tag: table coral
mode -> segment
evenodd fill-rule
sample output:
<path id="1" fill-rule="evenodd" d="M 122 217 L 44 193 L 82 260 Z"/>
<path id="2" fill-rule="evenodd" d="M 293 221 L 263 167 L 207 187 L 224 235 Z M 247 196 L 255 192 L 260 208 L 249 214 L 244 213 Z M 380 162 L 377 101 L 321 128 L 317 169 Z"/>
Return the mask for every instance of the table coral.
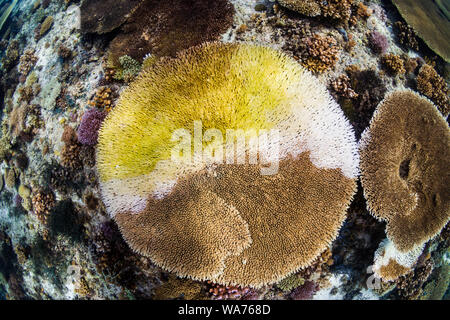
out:
<path id="1" fill-rule="evenodd" d="M 134 250 L 151 258 L 155 263 L 180 275 L 198 279 L 208 279 L 220 284 L 260 287 L 277 281 L 301 267 L 307 267 L 330 243 L 336 235 L 345 215 L 345 209 L 354 191 L 358 163 L 353 133 L 342 113 L 322 85 L 296 62 L 278 51 L 258 46 L 213 43 L 188 50 L 176 59 L 166 59 L 145 70 L 135 82 L 122 94 L 118 104 L 105 121 L 100 131 L 97 158 L 103 200 L 109 213 L 118 223 L 124 237 Z M 192 165 L 168 161 L 176 141 L 171 140 L 172 130 L 181 127 L 192 130 L 196 119 L 201 119 L 205 128 L 217 128 L 224 133 L 227 128 L 242 129 L 246 131 L 283 127 L 284 137 L 281 144 L 283 157 L 280 162 L 278 172 L 271 176 L 261 175 L 261 167 L 257 164 L 232 165 L 218 163 L 212 175 L 203 161 Z M 278 216 L 273 212 L 283 212 L 283 220 Z M 304 237 L 294 230 L 305 230 Z M 205 249 L 197 252 L 198 243 Z M 297 175 L 305 177 L 301 179 L 290 179 Z M 295 150 L 303 144 L 307 149 Z M 323 188 L 328 190 L 324 200 Z M 197 244 L 191 246 L 192 236 Z M 273 250 L 267 251 L 267 242 Z M 332 130 L 327 126 L 339 126 Z M 291 206 L 293 200 L 299 205 Z M 303 129 L 295 129 L 301 124 Z M 233 90 L 238 87 L 246 90 Z"/>
<path id="2" fill-rule="evenodd" d="M 360 143 L 361 165 L 361 179 L 370 212 L 379 219 L 387 222 L 387 236 L 400 252 L 407 252 L 419 247 L 439 233 L 450 219 L 450 191 L 447 186 L 450 180 L 450 174 L 447 169 L 450 164 L 450 132 L 447 122 L 432 103 L 427 99 L 410 90 L 392 92 L 378 107 L 369 127 L 363 134 Z"/>

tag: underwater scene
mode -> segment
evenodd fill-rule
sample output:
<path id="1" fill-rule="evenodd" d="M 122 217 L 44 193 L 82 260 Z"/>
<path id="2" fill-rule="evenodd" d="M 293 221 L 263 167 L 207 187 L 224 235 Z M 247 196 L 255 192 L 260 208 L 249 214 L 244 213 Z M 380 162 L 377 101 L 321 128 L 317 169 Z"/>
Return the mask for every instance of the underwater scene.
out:
<path id="1" fill-rule="evenodd" d="M 450 132 L 448 118 L 450 110 L 450 0 L 0 0 L 0 300 L 446 300 L 450 299 Z"/>

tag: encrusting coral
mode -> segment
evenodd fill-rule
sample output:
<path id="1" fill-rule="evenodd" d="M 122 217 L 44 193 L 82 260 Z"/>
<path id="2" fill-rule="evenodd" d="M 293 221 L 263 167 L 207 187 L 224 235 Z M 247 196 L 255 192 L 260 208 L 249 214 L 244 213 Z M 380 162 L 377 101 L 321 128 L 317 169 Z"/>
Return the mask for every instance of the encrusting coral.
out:
<path id="1" fill-rule="evenodd" d="M 410 90 L 400 90 L 392 93 L 379 104 L 369 127 L 363 134 L 360 143 L 361 167 L 361 180 L 369 210 L 377 218 L 387 222 L 387 236 L 399 251 L 408 252 L 420 246 L 440 232 L 449 220 L 450 214 L 450 173 L 448 169 L 450 165 L 450 132 L 446 121 L 432 103 L 427 99 Z"/>
<path id="2" fill-rule="evenodd" d="M 154 263 L 179 275 L 201 280 L 210 280 L 218 284 L 260 287 L 280 280 L 302 267 L 306 267 L 325 250 L 336 237 L 355 189 L 355 180 L 358 174 L 358 157 L 354 134 L 349 123 L 324 86 L 293 59 L 273 49 L 250 45 L 210 43 L 185 51 L 176 58 L 157 62 L 146 70 L 123 92 L 117 105 L 108 115 L 100 130 L 97 152 L 97 163 L 102 197 L 108 212 L 116 221 L 125 239 L 135 251 L 151 258 Z M 184 137 L 205 133 L 205 141 L 195 144 L 193 162 L 190 156 L 191 144 L 179 152 L 179 144 L 172 134 L 181 132 Z M 271 144 L 260 143 L 259 151 L 251 141 L 261 140 L 264 130 L 274 130 L 281 135 Z M 225 135 L 228 129 L 235 130 L 230 143 L 242 141 L 246 144 L 229 149 L 218 135 Z M 272 172 L 266 172 L 275 163 L 275 154 L 279 154 L 278 168 Z M 175 155 L 183 157 L 186 161 L 170 160 Z M 246 160 L 256 153 L 257 161 Z M 198 148 L 204 148 L 205 155 L 199 155 Z M 212 143 L 208 136 L 215 131 Z M 273 152 L 276 144 L 279 152 Z"/>

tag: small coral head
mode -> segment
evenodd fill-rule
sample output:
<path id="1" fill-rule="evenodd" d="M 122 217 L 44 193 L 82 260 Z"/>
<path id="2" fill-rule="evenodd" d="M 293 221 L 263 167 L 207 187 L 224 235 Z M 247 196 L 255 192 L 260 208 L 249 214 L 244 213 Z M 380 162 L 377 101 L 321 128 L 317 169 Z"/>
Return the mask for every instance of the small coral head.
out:
<path id="1" fill-rule="evenodd" d="M 179 275 L 224 284 L 258 287 L 278 281 L 301 267 L 309 265 L 334 239 L 345 217 L 346 208 L 353 195 L 358 171 L 358 153 L 354 135 L 350 125 L 323 85 L 295 61 L 279 51 L 254 45 L 210 43 L 186 50 L 176 58 L 162 60 L 145 69 L 121 96 L 116 107 L 107 117 L 100 130 L 97 159 L 103 200 L 110 215 L 115 218 L 124 237 L 134 250 L 149 257 L 158 265 Z"/>

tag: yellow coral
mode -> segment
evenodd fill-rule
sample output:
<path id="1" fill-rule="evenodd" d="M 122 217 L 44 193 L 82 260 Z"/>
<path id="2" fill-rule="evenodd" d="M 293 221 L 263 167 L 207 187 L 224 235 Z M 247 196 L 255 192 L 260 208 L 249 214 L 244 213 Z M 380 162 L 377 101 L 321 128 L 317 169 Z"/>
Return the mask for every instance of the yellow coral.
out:
<path id="1" fill-rule="evenodd" d="M 345 217 L 347 206 L 354 192 L 358 160 L 356 143 L 351 127 L 339 107 L 321 83 L 293 59 L 278 51 L 254 45 L 210 43 L 186 51 L 174 59 L 163 59 L 144 69 L 134 83 L 121 94 L 118 104 L 107 117 L 100 131 L 97 158 L 102 197 L 109 214 L 115 218 L 125 239 L 135 251 L 151 258 L 154 263 L 181 276 L 199 280 L 211 280 L 217 284 L 260 287 L 280 280 L 302 267 L 308 266 L 334 239 Z M 255 138 L 262 129 L 277 129 L 281 136 L 274 144 L 280 147 L 279 171 L 267 176 L 261 174 L 262 163 L 225 163 L 220 156 L 211 163 L 195 157 L 192 163 L 171 161 L 171 154 L 177 142 L 171 137 L 179 128 L 191 136 L 206 134 L 211 129 L 226 137 L 229 129 L 234 129 L 238 139 Z M 208 143 L 205 138 L 200 147 L 206 149 L 223 147 L 223 141 L 215 139 Z M 237 148 L 235 160 L 241 155 L 245 157 L 255 150 L 248 146 Z M 195 143 L 188 146 L 188 151 L 196 150 Z M 258 151 L 259 160 L 266 149 Z M 201 120 L 201 128 L 195 129 Z"/>

